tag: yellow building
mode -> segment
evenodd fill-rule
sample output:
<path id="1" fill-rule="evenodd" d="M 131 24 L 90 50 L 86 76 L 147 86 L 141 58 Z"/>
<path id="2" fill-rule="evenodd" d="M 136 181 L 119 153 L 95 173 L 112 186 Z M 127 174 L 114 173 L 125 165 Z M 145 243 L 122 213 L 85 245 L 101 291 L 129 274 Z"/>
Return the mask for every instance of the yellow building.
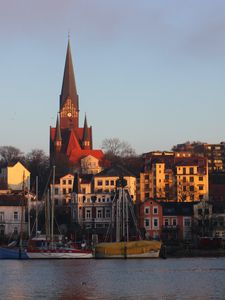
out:
<path id="1" fill-rule="evenodd" d="M 7 184 L 8 188 L 8 189 L 15 190 L 21 190 L 25 189 L 26 190 L 30 190 L 30 172 L 19 162 L 18 162 L 13 165 L 7 166 L 8 167 L 2 169 L 0 174 L 0 178 Z"/>
<path id="2" fill-rule="evenodd" d="M 189 155 L 173 155 L 169 155 L 162 153 L 161 154 L 157 152 L 157 156 L 155 153 L 149 154 L 145 167 L 145 172 L 140 174 L 140 179 L 138 195 L 141 202 L 148 198 L 164 201 L 168 201 L 176 199 L 179 202 L 187 202 L 198 201 L 204 199 L 208 200 L 208 174 L 207 159 L 200 157 L 192 157 Z"/>
<path id="3" fill-rule="evenodd" d="M 94 176 L 94 191 L 95 193 L 99 192 L 99 193 L 103 192 L 108 193 L 112 192 L 116 190 L 116 183 L 118 179 L 122 177 L 126 180 L 127 184 L 125 188 L 128 190 L 130 195 L 134 202 L 136 201 L 136 178 L 132 173 L 120 166 L 114 166 L 114 167 L 106 169 L 99 173 Z"/>
<path id="4" fill-rule="evenodd" d="M 203 200 L 208 200 L 208 171 L 207 162 L 201 169 L 198 164 L 193 161 L 187 162 L 189 161 L 184 161 L 179 163 L 176 167 L 177 192 L 177 202 L 189 202 Z"/>

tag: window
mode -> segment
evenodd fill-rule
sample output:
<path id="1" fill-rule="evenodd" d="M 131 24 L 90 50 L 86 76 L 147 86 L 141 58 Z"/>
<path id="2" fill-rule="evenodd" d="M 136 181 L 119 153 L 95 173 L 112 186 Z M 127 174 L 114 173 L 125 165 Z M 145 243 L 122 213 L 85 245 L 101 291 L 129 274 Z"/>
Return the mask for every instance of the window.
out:
<path id="1" fill-rule="evenodd" d="M 183 168 L 183 174 L 186 174 L 186 168 Z"/>
<path id="2" fill-rule="evenodd" d="M 183 190 L 185 193 L 186 189 L 186 186 L 183 186 Z"/>
<path id="3" fill-rule="evenodd" d="M 68 184 L 71 185 L 72 184 L 72 180 L 68 180 Z"/>
<path id="4" fill-rule="evenodd" d="M 72 189 L 70 187 L 68 190 L 68 193 L 71 193 L 72 191 Z"/>
<path id="5" fill-rule="evenodd" d="M 97 183 L 98 186 L 102 186 L 102 180 L 98 180 Z"/>
<path id="6" fill-rule="evenodd" d="M 153 228 L 158 228 L 158 224 L 159 226 L 158 222 L 158 218 L 153 218 Z"/>
<path id="7" fill-rule="evenodd" d="M 113 179 L 112 181 L 111 179 L 110 184 L 114 186 L 115 184 Z"/>
<path id="8" fill-rule="evenodd" d="M 150 214 L 150 207 L 145 207 L 144 210 L 145 215 L 146 214 Z"/>
<path id="9" fill-rule="evenodd" d="M 66 192 L 66 188 L 63 188 L 63 193 L 65 196 Z"/>
<path id="10" fill-rule="evenodd" d="M 110 209 L 106 209 L 105 216 L 107 218 L 111 218 L 111 210 Z"/>
<path id="11" fill-rule="evenodd" d="M 173 226 L 176 226 L 177 224 L 177 219 L 174 218 L 172 221 Z"/>
<path id="12" fill-rule="evenodd" d="M 149 175 L 145 175 L 144 177 L 147 181 L 149 179 Z"/>
<path id="13" fill-rule="evenodd" d="M 169 180 L 169 175 L 165 175 L 165 180 Z"/>
<path id="14" fill-rule="evenodd" d="M 64 180 L 62 181 L 63 185 L 66 185 L 66 180 Z"/>
<path id="15" fill-rule="evenodd" d="M 144 222 L 144 226 L 147 228 L 151 227 L 150 226 L 150 219 L 145 219 Z"/>
<path id="16" fill-rule="evenodd" d="M 203 200 L 204 196 L 203 195 L 199 195 L 199 200 Z"/>
<path id="17" fill-rule="evenodd" d="M 100 219 L 102 218 L 102 209 L 97 209 L 97 218 Z"/>
<path id="18" fill-rule="evenodd" d="M 57 188 L 55 188 L 55 195 L 58 195 L 59 191 L 59 189 Z"/>
<path id="19" fill-rule="evenodd" d="M 193 167 L 190 167 L 190 174 L 194 174 L 194 170 Z"/>
<path id="20" fill-rule="evenodd" d="M 203 176 L 200 176 L 199 179 L 199 181 L 203 181 Z"/>
<path id="21" fill-rule="evenodd" d="M 169 219 L 168 218 L 164 220 L 164 224 L 165 226 L 169 226 Z"/>
<path id="22" fill-rule="evenodd" d="M 183 177 L 183 182 L 186 182 L 186 177 Z"/>
<path id="23" fill-rule="evenodd" d="M 184 227 L 190 227 L 191 225 L 191 220 L 187 218 L 185 218 L 184 221 Z"/>
<path id="24" fill-rule="evenodd" d="M 0 212 L 0 222 L 4 222 L 4 212 Z"/>
<path id="25" fill-rule="evenodd" d="M 106 180 L 105 182 L 106 186 L 109 186 L 109 180 Z"/>
<path id="26" fill-rule="evenodd" d="M 190 191 L 194 191 L 194 186 L 190 186 Z"/>
<path id="27" fill-rule="evenodd" d="M 200 185 L 199 188 L 199 190 L 203 190 L 204 186 L 202 185 Z"/>
<path id="28" fill-rule="evenodd" d="M 87 209 L 87 207 L 85 211 L 86 213 L 86 219 L 91 219 L 91 209 Z"/>
<path id="29" fill-rule="evenodd" d="M 158 207 L 153 207 L 153 214 L 158 214 Z"/>
<path id="30" fill-rule="evenodd" d="M 19 215 L 17 211 L 15 212 L 14 213 L 14 220 L 17 221 L 18 221 L 19 217 Z"/>
<path id="31" fill-rule="evenodd" d="M 81 193 L 86 194 L 86 188 L 82 188 L 81 191 Z"/>
<path id="32" fill-rule="evenodd" d="M 191 176 L 190 178 L 190 182 L 194 182 L 194 177 Z"/>

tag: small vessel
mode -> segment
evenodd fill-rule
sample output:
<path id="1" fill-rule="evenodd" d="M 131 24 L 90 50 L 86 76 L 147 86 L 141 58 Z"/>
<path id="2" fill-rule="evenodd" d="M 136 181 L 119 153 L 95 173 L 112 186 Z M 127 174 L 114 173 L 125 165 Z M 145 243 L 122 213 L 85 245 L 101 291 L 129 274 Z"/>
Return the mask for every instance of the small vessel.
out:
<path id="1" fill-rule="evenodd" d="M 46 213 L 45 217 L 46 229 L 46 236 L 40 235 L 35 237 L 29 240 L 26 252 L 27 257 L 30 259 L 60 259 L 89 258 L 93 258 L 92 250 L 86 248 L 86 244 L 81 245 L 81 247 L 76 246 L 75 244 L 66 240 L 65 242 L 62 241 L 62 237 L 60 237 L 54 234 L 54 197 L 53 192 L 54 194 L 55 176 L 55 168 L 53 165 L 53 180 L 51 200 L 49 204 L 49 197 L 47 197 L 46 202 Z M 51 205 L 51 211 L 49 210 Z"/>
<path id="2" fill-rule="evenodd" d="M 26 253 L 27 257 L 31 259 L 60 259 L 87 258 L 93 258 L 93 255 L 91 250 L 85 249 L 85 247 L 80 248 L 76 247 L 77 246 L 72 243 L 63 243 L 59 241 L 58 242 L 54 241 L 53 243 L 45 238 L 46 237 L 40 237 L 36 238 L 33 238 L 33 239 L 29 241 Z"/>
<path id="3" fill-rule="evenodd" d="M 159 241 L 154 241 L 141 240 L 137 241 L 119 242 L 105 243 L 101 243 L 96 245 L 95 252 L 95 257 L 98 258 L 158 258 L 160 254 L 160 251 L 162 243 Z"/>
<path id="4" fill-rule="evenodd" d="M 112 207 L 112 220 L 107 232 L 106 239 L 107 240 L 111 231 L 111 240 L 115 239 L 115 242 L 110 242 L 100 243 L 95 246 L 95 257 L 98 258 L 157 258 L 160 256 L 160 252 L 162 244 L 160 241 L 154 240 L 143 240 L 139 231 L 133 207 L 132 200 L 130 196 L 129 191 L 125 188 L 127 184 L 126 180 L 122 177 L 116 181 L 117 191 L 113 200 Z M 130 222 L 132 218 L 138 237 L 137 241 L 130 241 L 129 238 Z"/>

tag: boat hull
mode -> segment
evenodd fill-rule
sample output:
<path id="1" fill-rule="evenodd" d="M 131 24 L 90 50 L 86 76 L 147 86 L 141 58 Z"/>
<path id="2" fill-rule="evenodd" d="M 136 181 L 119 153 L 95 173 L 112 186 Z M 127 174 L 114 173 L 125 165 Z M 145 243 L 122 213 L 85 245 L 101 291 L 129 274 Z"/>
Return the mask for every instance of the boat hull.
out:
<path id="1" fill-rule="evenodd" d="M 137 241 L 131 242 L 133 241 L 129 242 L 123 242 L 107 243 L 103 243 L 96 245 L 95 252 L 95 257 L 98 258 L 158 258 L 160 255 L 161 246 L 161 242 L 157 241 Z"/>
<path id="2" fill-rule="evenodd" d="M 5 247 L 0 247 L 0 259 L 27 259 L 28 257 L 26 252 L 22 251 L 20 255 L 20 253 L 18 248 L 14 249 L 4 248 Z"/>
<path id="3" fill-rule="evenodd" d="M 92 252 L 86 252 L 64 251 L 54 251 L 48 250 L 46 251 L 33 251 L 31 252 L 27 251 L 27 255 L 29 259 L 88 259 L 93 258 L 93 256 Z"/>
<path id="4" fill-rule="evenodd" d="M 160 254 L 160 253 L 159 249 L 158 251 L 151 251 L 146 253 L 138 254 L 126 254 L 128 255 L 120 254 L 116 254 L 114 255 L 97 253 L 95 256 L 95 258 L 100 258 L 98 259 L 105 258 L 113 259 L 115 258 L 122 259 L 126 258 L 127 259 L 146 258 L 159 258 Z"/>

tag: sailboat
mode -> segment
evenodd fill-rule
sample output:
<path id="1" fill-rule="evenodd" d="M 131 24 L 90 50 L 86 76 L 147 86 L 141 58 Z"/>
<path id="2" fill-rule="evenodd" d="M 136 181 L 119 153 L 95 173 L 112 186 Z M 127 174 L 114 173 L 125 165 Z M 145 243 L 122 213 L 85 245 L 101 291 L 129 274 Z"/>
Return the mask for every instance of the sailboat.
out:
<path id="1" fill-rule="evenodd" d="M 79 248 L 73 243 L 67 241 L 63 242 L 61 236 L 54 235 L 54 201 L 55 179 L 55 168 L 53 165 L 53 180 L 51 196 L 51 212 L 49 209 L 50 205 L 49 204 L 49 197 L 46 198 L 46 212 L 45 216 L 46 230 L 46 235 L 38 235 L 29 241 L 28 244 L 26 253 L 28 258 L 33 259 L 62 259 L 93 258 L 92 250 L 86 249 L 86 245 L 82 244 L 83 247 Z"/>
<path id="2" fill-rule="evenodd" d="M 112 219 L 106 237 L 106 241 L 109 234 L 109 232 L 115 232 L 115 242 L 110 242 L 100 243 L 96 245 L 95 250 L 95 257 L 98 258 L 157 258 L 159 257 L 162 244 L 160 241 L 152 240 L 144 240 L 141 238 L 141 234 L 138 228 L 136 219 L 133 208 L 132 201 L 128 191 L 125 187 L 127 184 L 125 178 L 120 178 L 117 182 L 117 191 L 113 201 L 112 208 Z M 130 215 L 133 220 L 138 234 L 138 240 L 134 241 L 129 241 L 129 221 Z"/>

